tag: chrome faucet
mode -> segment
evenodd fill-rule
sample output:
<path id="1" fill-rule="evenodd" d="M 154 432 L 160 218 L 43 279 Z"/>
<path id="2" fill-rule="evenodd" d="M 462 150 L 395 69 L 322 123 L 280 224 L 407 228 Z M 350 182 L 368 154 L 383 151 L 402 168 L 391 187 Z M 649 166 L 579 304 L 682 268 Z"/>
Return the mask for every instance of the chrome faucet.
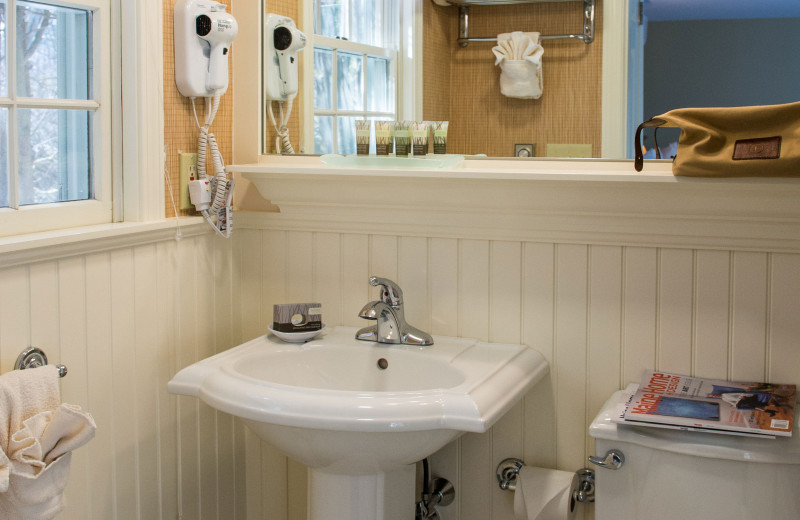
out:
<path id="1" fill-rule="evenodd" d="M 359 317 L 370 320 L 376 320 L 376 325 L 365 327 L 356 332 L 356 339 L 381 343 L 396 344 L 405 344 L 425 346 L 434 344 L 431 336 L 410 325 L 405 321 L 402 291 L 397 284 L 388 279 L 372 276 L 369 280 L 370 285 L 381 287 L 380 300 L 370 302 L 363 307 L 359 313 Z"/>

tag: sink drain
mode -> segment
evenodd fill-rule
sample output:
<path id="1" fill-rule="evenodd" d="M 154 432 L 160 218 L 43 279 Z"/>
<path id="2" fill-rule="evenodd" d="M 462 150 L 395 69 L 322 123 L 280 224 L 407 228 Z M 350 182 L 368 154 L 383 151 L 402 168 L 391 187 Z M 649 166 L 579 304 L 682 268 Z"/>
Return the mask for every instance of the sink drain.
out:
<path id="1" fill-rule="evenodd" d="M 377 365 L 379 369 L 384 370 L 387 368 L 388 368 L 388 361 L 384 358 L 380 358 L 377 363 Z"/>

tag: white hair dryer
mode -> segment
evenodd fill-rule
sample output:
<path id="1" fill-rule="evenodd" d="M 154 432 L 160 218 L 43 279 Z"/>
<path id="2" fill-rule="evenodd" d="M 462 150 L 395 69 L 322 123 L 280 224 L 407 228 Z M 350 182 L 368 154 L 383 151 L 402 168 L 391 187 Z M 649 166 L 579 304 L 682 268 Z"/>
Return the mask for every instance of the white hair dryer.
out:
<path id="1" fill-rule="evenodd" d="M 214 11 L 197 16 L 195 20 L 195 33 L 209 44 L 209 58 L 206 85 L 207 90 L 214 91 L 228 87 L 228 52 L 231 43 L 238 33 L 238 24 L 232 15 L 224 11 Z"/>
<path id="2" fill-rule="evenodd" d="M 174 35 L 176 83 L 181 94 L 186 97 L 211 97 L 225 92 L 228 86 L 228 56 L 231 43 L 238 33 L 238 24 L 232 14 L 226 12 L 226 6 L 215 1 L 207 0 L 178 0 L 174 9 Z"/>
<path id="3" fill-rule="evenodd" d="M 264 44 L 265 48 L 264 59 L 265 64 L 264 71 L 265 97 L 269 100 L 285 101 L 296 96 L 298 89 L 298 68 L 297 53 L 306 46 L 306 35 L 298 30 L 293 19 L 275 14 L 268 14 L 265 24 Z"/>

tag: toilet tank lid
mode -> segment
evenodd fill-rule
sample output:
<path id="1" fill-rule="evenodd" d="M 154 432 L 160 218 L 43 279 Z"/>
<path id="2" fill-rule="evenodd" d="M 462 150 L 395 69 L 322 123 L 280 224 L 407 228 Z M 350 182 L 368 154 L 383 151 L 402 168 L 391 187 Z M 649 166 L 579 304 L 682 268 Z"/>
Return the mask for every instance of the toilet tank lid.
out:
<path id="1" fill-rule="evenodd" d="M 800 432 L 794 431 L 792 437 L 762 438 L 637 426 L 621 425 L 612 421 L 611 417 L 618 412 L 618 405 L 627 399 L 626 391 L 617 391 L 606 402 L 589 427 L 589 433 L 593 438 L 622 443 L 631 443 L 658 450 L 695 456 L 748 462 L 786 464 L 800 464 Z M 796 406 L 795 424 L 799 424 L 800 406 Z"/>

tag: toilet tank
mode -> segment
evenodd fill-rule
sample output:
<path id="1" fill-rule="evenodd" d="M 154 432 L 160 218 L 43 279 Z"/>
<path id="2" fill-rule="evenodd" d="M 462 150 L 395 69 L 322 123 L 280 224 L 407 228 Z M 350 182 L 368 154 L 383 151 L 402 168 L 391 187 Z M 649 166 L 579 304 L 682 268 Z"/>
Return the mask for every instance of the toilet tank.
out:
<path id="1" fill-rule="evenodd" d="M 621 391 L 615 393 L 605 404 L 590 426 L 590 434 L 595 440 L 595 454 L 603 459 L 609 450 L 615 449 L 624 453 L 625 463 L 617 470 L 596 467 L 595 520 L 673 520 L 687 518 L 707 520 L 800 520 L 800 432 L 795 431 L 793 436 L 771 439 L 622 425 L 612 422 L 611 418 L 627 395 Z"/>

